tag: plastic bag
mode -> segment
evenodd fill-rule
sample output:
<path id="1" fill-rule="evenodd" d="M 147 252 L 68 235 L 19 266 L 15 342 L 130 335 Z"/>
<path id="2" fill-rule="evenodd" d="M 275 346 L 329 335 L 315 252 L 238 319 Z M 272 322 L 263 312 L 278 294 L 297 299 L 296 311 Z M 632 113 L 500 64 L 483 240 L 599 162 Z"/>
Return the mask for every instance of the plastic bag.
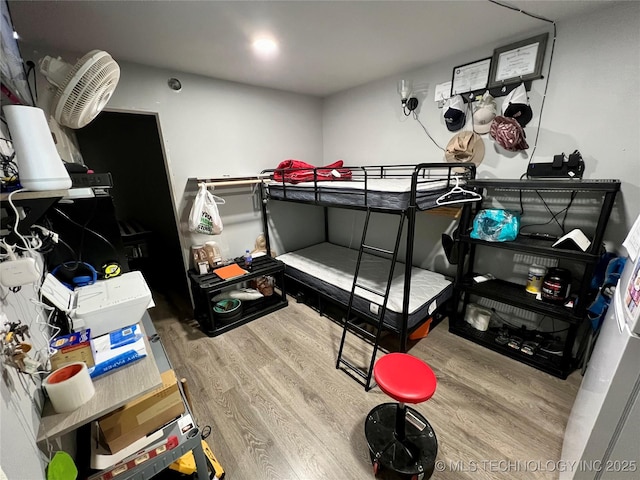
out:
<path id="1" fill-rule="evenodd" d="M 518 215 L 508 211 L 500 209 L 483 209 L 478 212 L 473 221 L 473 229 L 471 233 L 471 238 L 494 242 L 512 241 L 516 239 L 520 226 L 520 219 Z"/>
<path id="2" fill-rule="evenodd" d="M 217 205 L 213 196 L 207 189 L 205 185 L 201 184 L 190 213 L 189 218 L 189 231 L 199 233 L 214 235 L 220 234 L 223 229 L 221 218 L 218 211 Z"/>

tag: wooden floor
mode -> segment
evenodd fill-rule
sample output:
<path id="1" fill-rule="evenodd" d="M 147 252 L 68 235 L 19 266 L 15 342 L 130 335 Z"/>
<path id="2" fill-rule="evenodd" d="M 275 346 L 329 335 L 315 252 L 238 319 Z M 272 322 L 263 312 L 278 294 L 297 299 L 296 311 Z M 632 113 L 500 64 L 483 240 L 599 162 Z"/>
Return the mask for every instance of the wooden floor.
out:
<path id="1" fill-rule="evenodd" d="M 291 300 L 288 307 L 214 338 L 203 335 L 194 324 L 161 299 L 156 297 L 157 307 L 150 312 L 177 374 L 187 379 L 198 424 L 213 428 L 208 443 L 223 466 L 228 480 L 268 480 L 373 479 L 373 475 L 363 428 L 364 417 L 376 405 L 390 400 L 377 388 L 368 392 L 343 372 L 334 368 L 342 328 L 303 304 Z M 430 422 L 436 433 L 439 445 L 437 470 L 432 478 L 437 480 L 484 479 L 558 479 L 558 473 L 539 470 L 551 470 L 560 457 L 563 432 L 581 378 L 577 372 L 562 381 L 448 333 L 446 320 L 411 348 L 410 353 L 426 361 L 438 377 L 438 388 L 432 399 L 416 407 Z M 345 353 L 350 360 L 365 359 L 364 343 L 357 339 L 346 347 Z"/>

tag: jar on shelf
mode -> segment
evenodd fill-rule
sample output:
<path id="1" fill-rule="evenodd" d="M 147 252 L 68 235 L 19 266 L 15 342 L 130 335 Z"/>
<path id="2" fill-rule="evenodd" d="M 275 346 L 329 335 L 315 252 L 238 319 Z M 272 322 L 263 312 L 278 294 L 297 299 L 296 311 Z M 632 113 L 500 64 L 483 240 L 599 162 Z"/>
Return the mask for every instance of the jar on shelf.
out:
<path id="1" fill-rule="evenodd" d="M 206 252 L 203 245 L 201 244 L 191 245 L 191 255 L 192 267 L 198 272 L 199 265 L 203 262 L 207 262 L 207 257 Z"/>
<path id="2" fill-rule="evenodd" d="M 218 244 L 214 241 L 207 241 L 204 245 L 204 249 L 207 259 L 210 268 L 214 268 L 222 263 L 222 255 L 221 250 Z"/>
<path id="3" fill-rule="evenodd" d="M 541 295 L 543 300 L 550 303 L 563 304 L 569 297 L 572 275 L 567 269 L 561 268 L 551 268 L 544 277 L 541 289 Z"/>
<path id="4" fill-rule="evenodd" d="M 532 264 L 529 268 L 527 282 L 526 287 L 526 291 L 533 294 L 537 294 L 541 293 L 542 284 L 545 276 L 547 273 L 547 268 L 543 266 L 535 264 Z"/>

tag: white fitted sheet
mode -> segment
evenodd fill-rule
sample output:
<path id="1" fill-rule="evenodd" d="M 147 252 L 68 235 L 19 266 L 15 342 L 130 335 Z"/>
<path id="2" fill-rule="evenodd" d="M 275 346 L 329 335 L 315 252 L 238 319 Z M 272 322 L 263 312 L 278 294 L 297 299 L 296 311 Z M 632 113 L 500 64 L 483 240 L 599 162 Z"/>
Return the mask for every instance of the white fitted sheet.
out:
<path id="1" fill-rule="evenodd" d="M 287 265 L 308 274 L 347 292 L 351 291 L 357 259 L 358 251 L 329 243 L 322 243 L 276 257 Z M 437 308 L 438 303 L 435 299 L 453 284 L 442 275 L 412 266 L 411 277 L 411 287 L 408 312 L 412 314 L 426 304 L 430 303 L 428 310 L 429 315 Z M 390 266 L 390 260 L 365 253 L 360 268 L 358 282 L 369 288 L 379 291 L 384 291 Z M 397 313 L 402 313 L 404 293 L 404 281 L 405 265 L 397 261 L 391 288 L 387 309 Z M 382 297 L 362 289 L 356 288 L 356 295 L 378 305 L 383 303 Z"/>

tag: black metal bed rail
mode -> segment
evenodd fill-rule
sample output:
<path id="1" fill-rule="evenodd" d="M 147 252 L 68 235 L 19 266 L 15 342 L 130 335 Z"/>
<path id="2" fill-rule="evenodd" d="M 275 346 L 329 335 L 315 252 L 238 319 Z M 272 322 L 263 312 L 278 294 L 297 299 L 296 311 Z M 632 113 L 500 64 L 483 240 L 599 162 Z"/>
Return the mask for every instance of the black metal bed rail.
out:
<path id="1" fill-rule="evenodd" d="M 320 187 L 323 193 L 343 193 L 344 189 L 340 187 L 331 187 L 332 182 L 343 184 L 359 182 L 363 184 L 363 189 L 359 191 L 353 190 L 350 195 L 363 197 L 362 207 L 368 207 L 370 203 L 367 194 L 371 180 L 382 179 L 406 179 L 411 181 L 411 187 L 409 207 L 416 206 L 418 200 L 430 193 L 426 191 L 420 191 L 419 186 L 446 180 L 446 184 L 443 188 L 452 188 L 454 178 L 469 180 L 475 178 L 475 165 L 468 163 L 423 163 L 418 165 L 412 164 L 353 166 L 343 166 L 338 170 L 350 170 L 350 178 L 341 180 L 338 176 L 330 181 L 322 178 L 333 170 L 326 167 L 316 167 L 312 169 L 304 167 L 273 169 L 265 169 L 260 173 L 260 177 L 281 188 L 283 197 L 278 199 L 285 200 L 291 200 L 291 193 L 288 197 L 287 192 L 308 191 L 308 183 L 312 181 L 314 204 L 324 205 L 320 197 Z M 306 173 L 311 179 L 294 183 L 287 180 L 287 176 L 296 173 Z"/>
<path id="2" fill-rule="evenodd" d="M 426 196 L 428 192 L 420 191 L 419 185 L 433 181 L 434 176 L 439 180 L 447 180 L 446 188 L 451 188 L 454 186 L 452 182 L 457 178 L 465 181 L 475 178 L 476 168 L 474 164 L 468 163 L 423 163 L 415 166 L 415 170 L 412 177 L 410 205 L 415 206 L 420 198 Z M 444 170 L 444 173 L 435 175 L 432 170 Z"/>

